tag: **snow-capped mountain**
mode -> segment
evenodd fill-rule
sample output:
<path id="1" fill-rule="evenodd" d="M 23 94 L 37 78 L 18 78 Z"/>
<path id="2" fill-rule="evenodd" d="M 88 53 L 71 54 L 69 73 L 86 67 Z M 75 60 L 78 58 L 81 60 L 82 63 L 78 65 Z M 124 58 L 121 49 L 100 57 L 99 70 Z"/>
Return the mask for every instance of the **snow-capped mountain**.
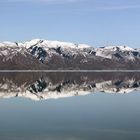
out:
<path id="1" fill-rule="evenodd" d="M 114 69 L 140 69 L 140 49 L 137 49 L 131 48 L 127 46 L 109 46 L 97 48 L 84 44 L 77 44 L 65 42 L 55 41 L 51 41 L 40 39 L 36 39 L 26 42 L 19 43 L 17 42 L 13 43 L 9 42 L 4 42 L 0 43 L 0 69 L 84 69 L 89 70 Z"/>
<path id="2" fill-rule="evenodd" d="M 86 73 L 16 73 L 10 74 L 12 73 L 3 73 L 1 74 L 0 75 L 0 98 L 22 97 L 27 98 L 34 100 L 59 99 L 58 98 L 70 97 L 74 96 L 92 94 L 100 92 L 114 94 L 124 94 L 132 92 L 136 90 L 140 90 L 140 77 L 139 73 Z"/>

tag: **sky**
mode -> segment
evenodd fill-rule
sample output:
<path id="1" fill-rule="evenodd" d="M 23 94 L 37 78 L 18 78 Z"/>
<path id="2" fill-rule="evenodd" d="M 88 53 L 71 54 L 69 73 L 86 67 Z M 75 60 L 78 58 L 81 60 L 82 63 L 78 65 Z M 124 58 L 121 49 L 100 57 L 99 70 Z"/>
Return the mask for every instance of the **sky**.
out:
<path id="1" fill-rule="evenodd" d="M 100 47 L 108 45 L 127 45 L 134 48 L 140 47 L 140 0 L 0 0 L 0 41 L 11 41 L 15 42 L 25 41 L 38 38 L 43 39 L 50 40 L 54 40 L 78 43 L 83 43 L 91 45 L 94 47 Z"/>

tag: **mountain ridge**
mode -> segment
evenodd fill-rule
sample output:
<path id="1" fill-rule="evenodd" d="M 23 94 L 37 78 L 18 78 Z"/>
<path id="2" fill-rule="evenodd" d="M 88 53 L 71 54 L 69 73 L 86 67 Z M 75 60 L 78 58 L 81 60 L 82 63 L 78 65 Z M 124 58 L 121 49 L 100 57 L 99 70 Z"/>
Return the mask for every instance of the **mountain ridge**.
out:
<path id="1" fill-rule="evenodd" d="M 119 69 L 126 70 L 140 69 L 140 49 L 137 49 L 131 48 L 127 46 L 108 46 L 97 48 L 84 44 L 77 44 L 68 42 L 52 41 L 45 40 L 41 39 L 33 39 L 33 40 L 25 42 L 20 43 L 16 42 L 15 43 L 9 42 L 1 42 L 0 45 L 0 68 L 1 70 L 8 69 L 40 69 L 47 70 L 60 69 L 83 70 L 87 69 L 92 70 L 99 70 L 110 69 L 115 70 Z"/>

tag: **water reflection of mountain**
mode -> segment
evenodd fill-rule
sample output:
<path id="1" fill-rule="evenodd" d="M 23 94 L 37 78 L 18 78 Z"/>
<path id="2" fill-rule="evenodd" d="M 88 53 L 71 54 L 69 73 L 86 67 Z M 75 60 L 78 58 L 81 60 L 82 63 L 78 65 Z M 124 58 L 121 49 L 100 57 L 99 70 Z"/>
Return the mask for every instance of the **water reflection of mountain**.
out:
<path id="1" fill-rule="evenodd" d="M 2 98 L 19 97 L 24 97 L 36 100 L 55 98 L 67 97 L 79 95 L 84 95 L 92 93 L 100 92 L 111 93 L 120 93 L 122 94 L 131 92 L 135 90 L 139 90 L 140 88 L 140 73 L 0 73 L 0 97 Z"/>

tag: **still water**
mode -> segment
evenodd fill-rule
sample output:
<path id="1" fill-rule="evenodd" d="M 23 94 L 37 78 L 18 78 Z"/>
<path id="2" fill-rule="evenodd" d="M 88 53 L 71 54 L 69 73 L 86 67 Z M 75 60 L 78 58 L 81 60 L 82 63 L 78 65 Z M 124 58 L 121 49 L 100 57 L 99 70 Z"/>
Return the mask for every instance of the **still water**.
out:
<path id="1" fill-rule="evenodd" d="M 94 140 L 139 140 L 140 138 L 140 92 L 139 94 L 140 86 L 140 73 L 0 73 L 0 140 Z"/>

